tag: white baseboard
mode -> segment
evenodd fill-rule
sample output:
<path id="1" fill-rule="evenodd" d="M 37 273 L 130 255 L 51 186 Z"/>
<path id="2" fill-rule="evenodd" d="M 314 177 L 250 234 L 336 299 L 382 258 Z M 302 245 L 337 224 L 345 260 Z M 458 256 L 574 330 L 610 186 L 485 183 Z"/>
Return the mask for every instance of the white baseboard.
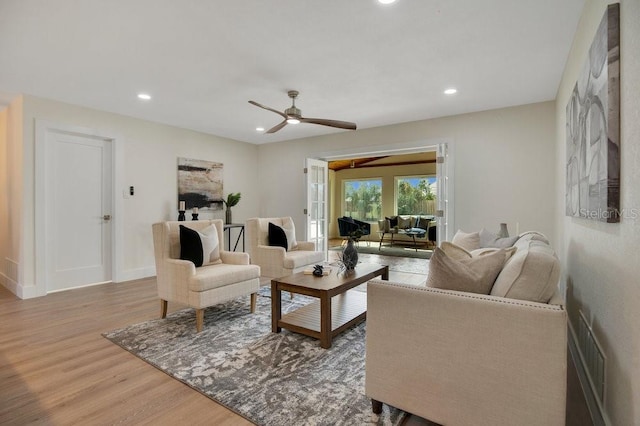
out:
<path id="1" fill-rule="evenodd" d="M 17 295 L 18 292 L 17 289 L 18 288 L 17 283 L 7 277 L 4 273 L 0 273 L 0 284 L 14 294 Z"/>
<path id="2" fill-rule="evenodd" d="M 14 281 L 10 278 L 5 275 L 0 273 L 0 284 L 4 287 L 10 291 L 20 299 L 27 299 L 44 296 L 45 295 L 40 289 L 33 285 L 27 286 L 23 286 Z"/>
<path id="3" fill-rule="evenodd" d="M 130 281 L 145 278 L 152 277 L 156 275 L 156 271 L 154 266 L 149 266 L 151 267 L 146 267 L 126 270 L 118 274 L 117 281 L 113 281 L 118 282 Z"/>
<path id="4" fill-rule="evenodd" d="M 594 426 L 611 426 L 611 423 L 606 415 L 602 406 L 589 383 L 587 368 L 584 363 L 584 358 L 580 352 L 577 342 L 577 336 L 573 327 L 570 321 L 568 321 L 569 336 L 568 341 L 569 350 L 575 366 L 579 380 Z"/>

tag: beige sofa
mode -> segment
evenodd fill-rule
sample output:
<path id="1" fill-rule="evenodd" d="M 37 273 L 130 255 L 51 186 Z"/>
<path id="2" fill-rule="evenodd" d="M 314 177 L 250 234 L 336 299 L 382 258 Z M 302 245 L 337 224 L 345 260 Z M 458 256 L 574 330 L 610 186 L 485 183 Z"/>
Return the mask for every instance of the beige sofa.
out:
<path id="1" fill-rule="evenodd" d="M 429 228 L 437 226 L 433 215 L 428 215 L 418 216 L 412 215 L 402 215 L 398 216 L 387 217 L 378 221 L 378 235 L 380 244 L 380 248 L 387 244 L 391 246 L 395 243 L 414 243 L 413 237 L 404 233 L 403 230 L 409 228 L 419 228 L 425 230 L 425 234 L 416 237 L 418 243 L 423 243 L 430 245 L 435 242 L 435 235 L 431 235 L 433 239 L 429 239 Z M 390 221 L 394 220 L 393 225 Z"/>
<path id="2" fill-rule="evenodd" d="M 567 316 L 557 286 L 559 267 L 555 254 L 539 234 L 531 233 L 521 237 L 515 244 L 516 252 L 504 265 L 489 295 L 371 280 L 368 284 L 368 297 L 366 355 L 366 395 L 372 399 L 373 411 L 379 411 L 382 402 L 444 425 L 563 425 L 565 421 L 566 381 Z M 529 301 L 538 298 L 544 301 Z"/>

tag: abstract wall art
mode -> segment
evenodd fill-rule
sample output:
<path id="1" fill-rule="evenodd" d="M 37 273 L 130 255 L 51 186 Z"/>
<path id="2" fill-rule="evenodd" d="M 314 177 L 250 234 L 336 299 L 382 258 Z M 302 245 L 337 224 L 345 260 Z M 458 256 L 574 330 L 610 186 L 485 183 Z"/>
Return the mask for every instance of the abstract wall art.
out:
<path id="1" fill-rule="evenodd" d="M 608 222 L 620 222 L 620 56 L 619 3 L 609 5 L 600 23 L 589 51 L 588 56 L 572 92 L 566 108 L 566 141 L 567 145 L 566 182 L 566 215 Z"/>
<path id="2" fill-rule="evenodd" d="M 221 163 L 192 159 L 182 158 L 178 158 L 178 202 L 184 201 L 187 210 L 196 207 L 204 209 L 218 210 L 222 210 L 223 188 L 223 164 Z"/>

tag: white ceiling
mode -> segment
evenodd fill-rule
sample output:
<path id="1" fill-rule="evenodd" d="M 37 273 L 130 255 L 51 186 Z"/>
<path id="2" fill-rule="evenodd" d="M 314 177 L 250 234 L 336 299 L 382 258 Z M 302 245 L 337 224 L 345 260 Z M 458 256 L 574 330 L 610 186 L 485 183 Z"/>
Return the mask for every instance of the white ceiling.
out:
<path id="1" fill-rule="evenodd" d="M 399 0 L 393 5 L 381 5 L 375 0 L 81 0 L 0 0 L 0 105 L 17 94 L 24 93 L 258 144 L 345 131 L 312 124 L 289 125 L 271 136 L 254 131 L 258 125 L 268 129 L 281 121 L 281 116 L 248 104 L 251 99 L 280 111 L 290 106 L 287 90 L 300 90 L 296 104 L 304 116 L 357 122 L 360 129 L 554 99 L 585 0 Z M 454 96 L 443 95 L 443 90 L 453 85 L 460 91 Z M 137 92 L 152 94 L 152 101 L 138 101 Z"/>

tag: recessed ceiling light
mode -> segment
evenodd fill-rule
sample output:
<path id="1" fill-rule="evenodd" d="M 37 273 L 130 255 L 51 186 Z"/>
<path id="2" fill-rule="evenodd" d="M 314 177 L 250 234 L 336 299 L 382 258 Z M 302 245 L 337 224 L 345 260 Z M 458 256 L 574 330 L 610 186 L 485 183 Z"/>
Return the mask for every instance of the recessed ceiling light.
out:
<path id="1" fill-rule="evenodd" d="M 148 94 L 144 93 L 140 93 L 137 95 L 139 99 L 146 100 L 150 100 L 151 98 L 152 97 Z"/>
<path id="2" fill-rule="evenodd" d="M 444 94 L 451 95 L 457 93 L 457 89 L 453 88 L 449 88 L 444 91 Z"/>
<path id="3" fill-rule="evenodd" d="M 378 0 L 379 3 L 384 4 L 390 4 L 395 2 L 397 0 Z"/>
<path id="4" fill-rule="evenodd" d="M 265 130 L 263 127 L 256 127 L 256 131 L 261 132 Z"/>

